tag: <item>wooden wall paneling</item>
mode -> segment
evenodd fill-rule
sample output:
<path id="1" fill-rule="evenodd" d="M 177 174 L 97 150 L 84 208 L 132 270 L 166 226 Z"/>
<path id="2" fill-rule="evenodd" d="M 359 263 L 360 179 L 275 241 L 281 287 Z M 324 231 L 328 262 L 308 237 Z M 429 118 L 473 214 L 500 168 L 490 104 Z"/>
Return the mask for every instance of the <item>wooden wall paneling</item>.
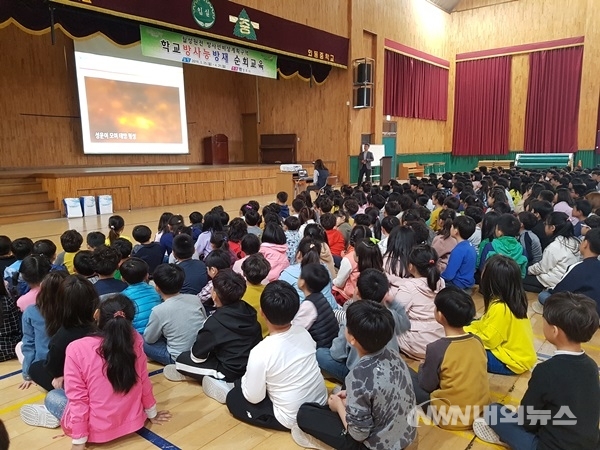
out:
<path id="1" fill-rule="evenodd" d="M 596 144 L 598 108 L 598 100 L 600 96 L 600 78 L 598 75 L 600 72 L 600 27 L 598 27 L 597 20 L 600 15 L 600 3 L 596 0 L 588 0 L 587 5 L 587 10 L 585 16 L 585 38 L 583 68 L 581 90 L 581 96 L 579 118 L 579 132 L 578 143 L 579 149 L 594 149 Z"/>
<path id="2" fill-rule="evenodd" d="M 305 0 L 300 2 L 296 0 L 283 0 L 266 2 L 263 0 L 235 0 L 236 3 L 266 12 L 270 14 L 326 31 L 335 34 L 346 37 L 349 35 L 347 17 L 349 5 L 349 0 Z"/>
<path id="3" fill-rule="evenodd" d="M 511 89 L 510 108 L 509 131 L 509 151 L 522 150 L 524 145 L 525 121 L 528 86 L 529 72 L 529 54 L 515 55 L 512 57 L 511 76 Z"/>
<path id="4" fill-rule="evenodd" d="M 188 182 L 183 185 L 185 190 L 185 199 L 184 203 L 198 202 L 207 201 L 224 200 L 225 198 L 224 194 L 225 190 L 225 182 L 221 180 L 217 181 Z"/>
<path id="5" fill-rule="evenodd" d="M 507 3 L 513 1 L 520 1 L 518 0 L 461 0 L 453 12 L 457 12 L 485 7 L 492 6 L 502 3 Z"/>

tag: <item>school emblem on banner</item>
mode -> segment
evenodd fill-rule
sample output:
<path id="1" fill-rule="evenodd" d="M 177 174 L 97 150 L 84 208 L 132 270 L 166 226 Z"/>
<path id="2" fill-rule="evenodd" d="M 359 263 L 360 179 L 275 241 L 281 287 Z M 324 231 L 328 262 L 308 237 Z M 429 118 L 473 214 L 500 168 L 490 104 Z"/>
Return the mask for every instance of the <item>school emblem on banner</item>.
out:
<path id="1" fill-rule="evenodd" d="M 205 29 L 209 29 L 215 24 L 216 18 L 215 10 L 210 0 L 192 0 L 192 14 L 194 19 L 199 26 Z"/>
<path id="2" fill-rule="evenodd" d="M 233 34 L 237 37 L 257 41 L 256 30 L 260 28 L 259 24 L 256 22 L 252 22 L 250 18 L 245 9 L 242 9 L 238 17 L 232 16 L 230 14 L 229 18 L 230 22 L 235 23 Z"/>

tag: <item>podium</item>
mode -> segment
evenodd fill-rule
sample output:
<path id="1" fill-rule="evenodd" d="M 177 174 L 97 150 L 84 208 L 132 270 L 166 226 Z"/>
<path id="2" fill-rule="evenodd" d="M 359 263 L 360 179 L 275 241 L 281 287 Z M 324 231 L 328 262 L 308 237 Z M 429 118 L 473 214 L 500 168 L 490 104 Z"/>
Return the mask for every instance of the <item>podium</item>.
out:
<path id="1" fill-rule="evenodd" d="M 387 184 L 392 178 L 392 156 L 385 156 L 380 159 L 380 185 Z"/>
<path id="2" fill-rule="evenodd" d="M 204 159 L 203 164 L 213 165 L 214 164 L 229 164 L 228 145 L 228 137 L 223 134 L 217 134 L 212 136 L 206 137 L 203 140 Z"/>

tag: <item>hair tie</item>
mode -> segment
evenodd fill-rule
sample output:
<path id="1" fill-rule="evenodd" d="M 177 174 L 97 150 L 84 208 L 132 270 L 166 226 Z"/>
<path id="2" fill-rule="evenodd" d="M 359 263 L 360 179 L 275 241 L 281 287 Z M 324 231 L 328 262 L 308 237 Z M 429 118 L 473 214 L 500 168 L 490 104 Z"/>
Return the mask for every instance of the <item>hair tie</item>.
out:
<path id="1" fill-rule="evenodd" d="M 310 249 L 314 248 L 314 244 L 311 243 L 309 247 Z"/>
<path id="2" fill-rule="evenodd" d="M 120 311 L 116 311 L 113 315 L 113 318 L 117 318 L 119 317 L 126 318 L 125 314 L 122 310 L 118 310 Z"/>
<path id="3" fill-rule="evenodd" d="M 228 242 L 228 240 L 227 236 L 224 236 L 223 239 L 224 242 Z"/>
<path id="4" fill-rule="evenodd" d="M 434 265 L 435 263 L 436 262 L 432 259 L 429 260 L 429 265 Z"/>
<path id="5" fill-rule="evenodd" d="M 373 237 L 370 237 L 369 240 L 372 244 L 377 245 L 379 242 L 379 240 Z"/>
<path id="6" fill-rule="evenodd" d="M 115 229 L 114 225 L 110 225 L 109 228 L 114 230 Z"/>

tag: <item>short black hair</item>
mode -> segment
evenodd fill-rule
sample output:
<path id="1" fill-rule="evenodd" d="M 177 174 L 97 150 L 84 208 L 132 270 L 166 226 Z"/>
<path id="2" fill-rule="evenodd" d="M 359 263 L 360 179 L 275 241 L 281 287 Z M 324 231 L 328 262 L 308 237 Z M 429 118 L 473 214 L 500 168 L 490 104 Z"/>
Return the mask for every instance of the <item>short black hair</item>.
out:
<path id="1" fill-rule="evenodd" d="M 329 213 L 324 213 L 320 218 L 320 222 L 324 229 L 327 230 L 332 230 L 336 225 L 336 218 L 333 214 Z"/>
<path id="2" fill-rule="evenodd" d="M 123 279 L 129 284 L 135 284 L 140 283 L 144 281 L 148 275 L 149 269 L 148 264 L 143 260 L 139 258 L 133 257 L 123 262 L 120 267 L 120 272 Z"/>
<path id="3" fill-rule="evenodd" d="M 471 296 L 461 289 L 455 286 L 448 286 L 439 291 L 435 297 L 434 303 L 438 311 L 442 313 L 448 323 L 451 327 L 460 328 L 469 325 L 475 316 L 476 310 L 474 302 Z"/>
<path id="4" fill-rule="evenodd" d="M 42 239 L 37 241 L 33 245 L 32 250 L 32 254 L 38 255 L 42 255 L 46 257 L 51 261 L 56 255 L 57 248 L 55 244 L 51 240 L 47 239 Z"/>
<path id="5" fill-rule="evenodd" d="M 479 207 L 475 206 L 468 206 L 465 210 L 465 216 L 471 217 L 474 220 L 475 224 L 481 223 L 483 219 L 484 215 L 484 214 L 483 210 Z"/>
<path id="6" fill-rule="evenodd" d="M 292 209 L 297 213 L 304 207 L 306 206 L 305 201 L 301 198 L 295 198 L 292 202 Z"/>
<path id="7" fill-rule="evenodd" d="M 457 211 L 460 206 L 460 201 L 457 197 L 451 196 L 449 196 L 444 200 L 443 205 L 450 209 Z"/>
<path id="8" fill-rule="evenodd" d="M 173 295 L 179 293 L 183 286 L 185 278 L 185 273 L 182 268 L 175 264 L 161 264 L 153 271 L 153 280 L 162 293 L 169 295 Z"/>
<path id="9" fill-rule="evenodd" d="M 288 199 L 288 194 L 284 191 L 279 191 L 276 196 L 279 202 L 280 201 L 282 203 L 286 203 Z"/>
<path id="10" fill-rule="evenodd" d="M 225 306 L 240 301 L 246 290 L 246 281 L 242 276 L 230 269 L 223 269 L 218 272 L 213 279 L 213 290 L 218 297 L 221 304 Z"/>
<path id="11" fill-rule="evenodd" d="M 300 221 L 298 217 L 293 216 L 289 215 L 291 216 L 286 217 L 283 222 L 288 229 L 288 230 L 293 231 L 299 230 L 299 229 L 301 225 Z"/>
<path id="12" fill-rule="evenodd" d="M 525 230 L 532 230 L 535 226 L 537 224 L 538 220 L 535 215 L 531 212 L 527 211 L 523 211 L 518 214 L 518 218 Z"/>
<path id="13" fill-rule="evenodd" d="M 219 270 L 226 269 L 231 267 L 231 256 L 230 252 L 222 249 L 217 249 L 212 251 L 205 257 L 204 262 L 207 268 L 209 267 L 213 267 Z"/>
<path id="14" fill-rule="evenodd" d="M 498 230 L 502 232 L 504 236 L 517 237 L 519 233 L 521 225 L 518 219 L 514 215 L 510 214 L 502 214 L 498 219 L 496 226 Z"/>
<path id="15" fill-rule="evenodd" d="M 551 295 L 544 304 L 543 317 L 548 324 L 558 327 L 564 332 L 569 341 L 577 343 L 589 342 L 599 327 L 599 318 L 596 302 L 587 296 L 570 292 L 559 292 Z"/>
<path id="16" fill-rule="evenodd" d="M 592 211 L 592 207 L 590 202 L 588 200 L 584 199 L 580 199 L 575 202 L 575 206 L 585 217 L 589 216 Z"/>
<path id="17" fill-rule="evenodd" d="M 389 281 L 386 275 L 379 270 L 372 268 L 368 268 L 361 272 L 357 280 L 357 288 L 362 300 L 370 300 L 381 303 L 383 301 L 389 290 Z"/>
<path id="18" fill-rule="evenodd" d="M 77 252 L 74 258 L 73 263 L 76 273 L 84 276 L 89 277 L 93 276 L 96 272 L 94 268 L 93 257 L 93 252 L 89 250 L 81 250 Z"/>
<path id="19" fill-rule="evenodd" d="M 385 306 L 380 303 L 368 300 L 353 302 L 346 311 L 346 328 L 348 333 L 352 335 L 365 351 L 369 353 L 374 353 L 384 348 L 394 336 L 395 323 L 391 312 Z"/>
<path id="20" fill-rule="evenodd" d="M 95 232 L 91 232 L 87 234 L 86 239 L 86 243 L 92 250 L 95 249 L 100 246 L 105 244 L 106 238 L 106 237 L 103 232 L 96 231 Z"/>
<path id="21" fill-rule="evenodd" d="M 530 203 L 530 210 L 534 213 L 539 213 L 541 221 L 545 221 L 548 216 L 553 212 L 553 207 L 551 203 L 547 201 L 539 200 L 535 200 Z"/>
<path id="22" fill-rule="evenodd" d="M 242 238 L 241 243 L 241 248 L 243 252 L 247 255 L 258 253 L 260 249 L 261 243 L 259 237 L 252 233 L 249 233 Z"/>
<path id="23" fill-rule="evenodd" d="M 396 201 L 388 201 L 385 206 L 384 209 L 387 215 L 390 216 L 397 216 L 402 210 L 399 203 Z"/>
<path id="24" fill-rule="evenodd" d="M 271 265 L 267 259 L 260 253 L 256 253 L 249 256 L 242 262 L 242 270 L 245 277 L 250 284 L 259 285 L 268 275 L 271 269 Z"/>
<path id="25" fill-rule="evenodd" d="M 131 254 L 133 246 L 131 242 L 127 239 L 119 237 L 119 238 L 115 239 L 111 245 L 114 248 L 118 251 L 122 259 L 128 258 Z"/>
<path id="26" fill-rule="evenodd" d="M 117 270 L 121 257 L 117 249 L 103 245 L 94 249 L 92 257 L 92 261 L 95 272 L 99 275 L 106 276 L 112 275 Z"/>
<path id="27" fill-rule="evenodd" d="M 591 251 L 595 254 L 600 254 L 600 228 L 595 228 L 588 230 L 584 238 L 584 240 L 588 242 Z"/>
<path id="28" fill-rule="evenodd" d="M 174 256 L 178 259 L 187 259 L 191 258 L 194 254 L 195 250 L 193 238 L 186 233 L 175 236 L 173 240 L 172 249 Z"/>
<path id="29" fill-rule="evenodd" d="M 394 215 L 388 215 L 383 218 L 381 222 L 381 227 L 389 234 L 395 227 L 400 226 L 400 220 Z"/>
<path id="30" fill-rule="evenodd" d="M 476 228 L 476 224 L 474 220 L 470 217 L 465 215 L 466 216 L 459 216 L 454 219 L 452 226 L 458 230 L 458 232 L 462 239 L 467 240 L 472 236 Z"/>
<path id="31" fill-rule="evenodd" d="M 257 211 L 253 209 L 250 209 L 245 212 L 244 217 L 244 218 L 246 222 L 249 226 L 255 226 L 259 223 L 260 219 L 260 215 Z"/>
<path id="32" fill-rule="evenodd" d="M 289 324 L 293 320 L 299 309 L 300 302 L 298 294 L 295 288 L 285 281 L 277 280 L 268 284 L 263 291 L 260 298 L 260 307 L 267 320 L 272 324 L 278 326 L 283 326 Z"/>
<path id="33" fill-rule="evenodd" d="M 203 219 L 203 214 L 197 211 L 193 211 L 195 212 L 190 213 L 188 217 L 190 221 L 191 224 L 200 224 L 201 226 Z"/>
<path id="34" fill-rule="evenodd" d="M 79 251 L 81 246 L 83 242 L 83 236 L 76 230 L 67 230 L 61 235 L 60 240 L 62 246 L 65 252 L 72 253 Z"/>
<path id="35" fill-rule="evenodd" d="M 308 290 L 312 293 L 320 292 L 327 286 L 330 281 L 330 275 L 328 269 L 320 263 L 310 263 L 302 266 L 300 276 L 304 281 Z"/>
<path id="36" fill-rule="evenodd" d="M 25 282 L 31 285 L 39 285 L 47 274 L 50 272 L 51 266 L 49 259 L 42 255 L 29 255 L 24 258 L 19 268 L 19 272 Z"/>
<path id="37" fill-rule="evenodd" d="M 33 242 L 30 238 L 25 237 L 23 238 L 19 238 L 12 241 L 11 246 L 11 250 L 13 254 L 17 260 L 22 260 L 32 252 Z"/>
<path id="38" fill-rule="evenodd" d="M 151 238 L 152 236 L 152 232 L 150 228 L 145 225 L 136 225 L 133 229 L 132 234 L 133 238 L 138 242 L 140 243 L 144 243 L 148 242 Z"/>
<path id="39" fill-rule="evenodd" d="M 540 191 L 538 195 L 538 199 L 545 201 L 552 202 L 554 199 L 555 194 L 554 192 L 550 190 L 545 189 L 541 191 Z"/>
<path id="40" fill-rule="evenodd" d="M 4 235 L 0 235 L 0 256 L 4 256 L 9 254 L 11 250 L 11 240 L 8 236 Z"/>

